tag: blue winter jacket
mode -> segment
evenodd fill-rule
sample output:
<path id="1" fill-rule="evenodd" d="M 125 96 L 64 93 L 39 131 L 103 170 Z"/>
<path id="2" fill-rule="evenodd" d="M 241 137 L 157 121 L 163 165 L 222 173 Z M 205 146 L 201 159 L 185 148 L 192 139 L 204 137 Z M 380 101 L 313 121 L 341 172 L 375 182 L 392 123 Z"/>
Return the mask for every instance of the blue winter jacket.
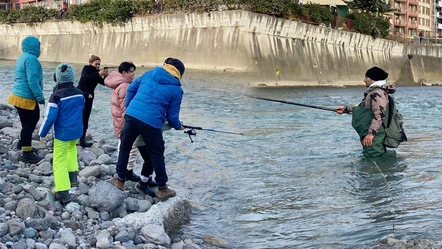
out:
<path id="1" fill-rule="evenodd" d="M 15 69 L 15 82 L 13 86 L 12 93 L 13 94 L 23 98 L 35 100 L 38 102 L 44 100 L 43 89 L 43 74 L 41 65 L 37 58 L 40 56 L 40 41 L 35 37 L 29 36 L 22 40 L 22 48 L 23 54 L 17 59 Z"/>
<path id="2" fill-rule="evenodd" d="M 82 111 L 83 113 L 85 99 L 82 91 L 75 87 L 72 82 L 68 83 L 62 83 L 58 85 L 58 89 L 51 95 L 47 107 L 44 121 L 40 128 L 39 134 L 42 138 L 46 136 L 53 125 L 54 125 L 54 137 L 59 140 L 66 141 L 74 140 L 80 138 L 83 134 Z"/>
<path id="3" fill-rule="evenodd" d="M 126 112 L 125 114 L 135 118 L 155 128 L 160 129 L 162 128 L 162 124 L 166 121 L 175 129 L 180 129 L 182 125 L 179 117 L 180 107 L 183 96 L 180 80 L 174 77 L 164 69 L 160 67 L 157 67 L 152 70 L 148 71 L 131 83 L 127 90 L 126 101 Z"/>

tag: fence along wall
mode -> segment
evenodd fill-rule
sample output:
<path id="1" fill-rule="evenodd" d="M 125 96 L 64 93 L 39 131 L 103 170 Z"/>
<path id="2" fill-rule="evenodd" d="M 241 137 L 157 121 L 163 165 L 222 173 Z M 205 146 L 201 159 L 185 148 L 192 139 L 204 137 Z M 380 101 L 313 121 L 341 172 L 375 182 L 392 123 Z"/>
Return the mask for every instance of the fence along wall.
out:
<path id="1" fill-rule="evenodd" d="M 385 68 L 390 74 L 390 80 L 401 79 L 401 71 L 406 63 L 410 63 L 407 57 L 408 47 L 400 43 L 383 39 L 373 39 L 369 36 L 302 23 L 244 11 L 226 11 L 197 14 L 168 14 L 133 18 L 131 22 L 118 26 L 106 25 L 99 27 L 92 24 L 67 21 L 42 23 L 33 25 L 27 24 L 0 25 L 0 59 L 15 59 L 21 54 L 20 43 L 23 38 L 29 35 L 37 36 L 41 41 L 42 54 L 40 58 L 43 61 L 81 63 L 86 63 L 91 54 L 99 55 L 105 65 L 116 65 L 125 60 L 133 61 L 137 66 L 149 66 L 160 65 L 167 56 L 181 58 L 188 68 L 215 70 L 231 69 L 251 72 L 261 80 L 252 84 L 293 84 L 298 83 L 315 85 L 320 84 L 336 85 L 349 84 L 362 84 L 363 77 L 367 68 L 375 65 Z"/>

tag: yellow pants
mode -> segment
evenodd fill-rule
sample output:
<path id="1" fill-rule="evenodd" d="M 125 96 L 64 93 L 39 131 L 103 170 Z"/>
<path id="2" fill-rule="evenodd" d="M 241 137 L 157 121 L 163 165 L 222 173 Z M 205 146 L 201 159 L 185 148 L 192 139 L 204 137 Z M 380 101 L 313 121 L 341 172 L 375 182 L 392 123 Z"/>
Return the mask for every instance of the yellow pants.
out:
<path id="1" fill-rule="evenodd" d="M 70 189 L 71 187 L 69 176 L 69 172 L 78 172 L 77 150 L 76 145 L 78 140 L 62 141 L 54 138 L 53 164 L 53 172 L 54 176 L 55 192 L 65 191 Z"/>

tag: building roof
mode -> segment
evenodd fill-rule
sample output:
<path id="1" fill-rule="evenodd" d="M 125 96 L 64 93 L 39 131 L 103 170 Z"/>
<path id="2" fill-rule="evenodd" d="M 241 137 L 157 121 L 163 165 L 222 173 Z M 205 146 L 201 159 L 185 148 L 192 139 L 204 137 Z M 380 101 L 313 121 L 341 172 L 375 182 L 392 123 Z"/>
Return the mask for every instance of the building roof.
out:
<path id="1" fill-rule="evenodd" d="M 310 2 L 311 3 L 322 5 L 343 6 L 347 6 L 347 4 L 342 0 L 302 0 L 302 3 L 307 4 Z"/>

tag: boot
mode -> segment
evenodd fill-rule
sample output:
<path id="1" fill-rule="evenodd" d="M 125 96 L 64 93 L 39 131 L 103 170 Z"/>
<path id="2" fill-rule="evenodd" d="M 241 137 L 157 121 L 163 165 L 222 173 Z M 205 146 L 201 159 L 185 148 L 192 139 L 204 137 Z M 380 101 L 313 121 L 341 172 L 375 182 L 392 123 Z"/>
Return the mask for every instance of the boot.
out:
<path id="1" fill-rule="evenodd" d="M 79 145 L 84 148 L 86 147 L 90 147 L 94 144 L 93 143 L 87 142 L 83 139 L 80 139 Z"/>
<path id="2" fill-rule="evenodd" d="M 134 170 L 128 170 L 126 180 L 136 182 L 140 181 L 140 176 L 136 175 L 133 171 Z"/>
<path id="3" fill-rule="evenodd" d="M 69 203 L 71 200 L 70 193 L 69 195 L 69 190 L 65 190 L 67 191 L 62 191 L 56 192 L 54 196 L 56 201 L 58 201 L 62 204 L 64 205 L 65 204 Z"/>
<path id="4" fill-rule="evenodd" d="M 78 187 L 79 184 L 77 176 L 78 174 L 78 172 L 69 172 L 69 176 L 71 187 L 71 188 L 74 187 Z"/>
<path id="5" fill-rule="evenodd" d="M 135 188 L 140 194 L 144 195 L 148 195 L 152 197 L 156 197 L 155 193 L 154 192 L 150 187 L 149 184 L 141 181 L 139 181 L 135 186 Z"/>
<path id="6" fill-rule="evenodd" d="M 157 198 L 159 198 L 161 200 L 165 200 L 171 197 L 172 197 L 176 196 L 176 192 L 174 190 L 170 189 L 167 187 L 164 188 L 155 190 L 154 192 Z"/>
<path id="7" fill-rule="evenodd" d="M 124 185 L 125 181 L 118 177 L 115 177 L 111 179 L 110 182 L 113 185 L 118 189 L 122 191 L 124 190 Z"/>
<path id="8" fill-rule="evenodd" d="M 23 160 L 25 162 L 32 163 L 30 164 L 35 164 L 41 161 L 43 158 L 36 155 L 35 152 L 31 151 L 23 151 L 22 161 Z"/>

